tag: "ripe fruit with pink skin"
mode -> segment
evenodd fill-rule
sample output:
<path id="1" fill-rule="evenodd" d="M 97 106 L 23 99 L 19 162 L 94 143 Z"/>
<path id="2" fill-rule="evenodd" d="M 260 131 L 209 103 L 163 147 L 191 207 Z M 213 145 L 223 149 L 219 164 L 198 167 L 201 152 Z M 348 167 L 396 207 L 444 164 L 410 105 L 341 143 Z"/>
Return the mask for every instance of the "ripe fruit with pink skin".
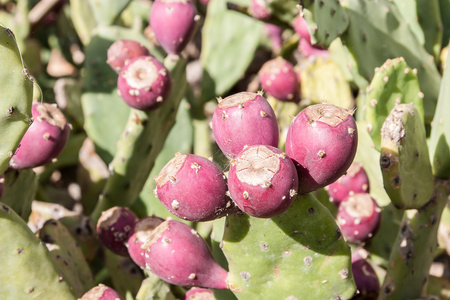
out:
<path id="1" fill-rule="evenodd" d="M 150 26 L 158 42 L 167 53 L 177 55 L 184 49 L 194 33 L 199 16 L 197 14 L 196 8 L 192 0 L 155 0 L 153 3 L 150 14 Z"/>
<path id="2" fill-rule="evenodd" d="M 347 197 L 354 194 L 359 193 L 369 193 L 369 188 L 370 186 L 369 179 L 361 163 L 357 162 L 353 162 L 345 174 L 338 179 L 327 187 L 328 192 L 330 197 L 330 201 L 338 205 Z"/>
<path id="3" fill-rule="evenodd" d="M 353 161 L 356 151 L 358 138 L 356 125 L 351 112 L 343 108 L 330 104 L 319 104 L 315 105 L 311 105 L 302 110 L 293 120 L 289 128 L 286 139 L 286 154 L 293 160 L 296 165 L 299 177 L 299 193 L 304 194 L 316 190 L 333 182 L 345 173 Z"/>
<path id="4" fill-rule="evenodd" d="M 267 218 L 275 217 L 288 209 L 294 200 L 297 193 L 298 185 L 298 178 L 294 163 L 280 150 L 272 146 L 256 145 L 244 149 L 236 158 L 232 160 L 230 169 L 228 175 L 228 181 L 230 196 L 242 211 L 254 217 Z"/>
<path id="5" fill-rule="evenodd" d="M 380 286 L 379 280 L 374 269 L 370 263 L 365 259 L 357 252 L 353 252 L 352 255 L 352 271 L 356 286 L 360 296 L 371 296 L 375 299 L 378 294 L 379 294 Z"/>
<path id="6" fill-rule="evenodd" d="M 128 64 L 123 67 L 118 76 L 118 87 L 119 93 L 123 100 L 131 107 L 141 110 L 152 110 L 157 108 L 166 100 L 170 93 L 171 87 L 171 79 L 169 71 L 156 58 L 149 56 L 141 56 L 130 60 Z"/>
<path id="7" fill-rule="evenodd" d="M 266 35 L 270 38 L 272 45 L 272 49 L 274 53 L 279 53 L 282 47 L 282 37 L 283 29 L 279 26 L 273 24 L 267 23 L 264 24 L 265 28 L 265 31 Z"/>
<path id="8" fill-rule="evenodd" d="M 97 228 L 96 226 L 97 233 L 100 239 L 106 247 L 115 253 L 122 256 L 129 256 L 127 248 L 125 244 L 133 231 L 135 224 L 138 220 L 136 215 L 126 207 L 118 207 L 116 206 L 103 212 L 97 223 Z"/>
<path id="9" fill-rule="evenodd" d="M 107 62 L 117 73 L 132 59 L 141 56 L 150 56 L 148 49 L 138 42 L 133 40 L 121 39 L 116 41 L 108 48 L 107 55 Z"/>
<path id="10" fill-rule="evenodd" d="M 227 273 L 214 259 L 210 250 L 205 242 L 196 231 L 186 224 L 175 220 L 166 220 L 155 229 L 143 247 L 146 251 L 145 259 L 146 267 L 147 268 L 162 279 L 172 284 L 184 286 L 194 286 L 219 289 L 227 289 L 226 281 Z"/>
<path id="11" fill-rule="evenodd" d="M 310 44 L 311 44 L 311 37 L 308 28 L 306 20 L 300 15 L 298 15 L 294 20 L 292 26 L 293 24 L 294 31 L 299 35 L 300 39 L 304 39 L 306 41 Z"/>
<path id="12" fill-rule="evenodd" d="M 266 0 L 251 0 L 249 8 L 249 11 L 250 15 L 257 19 L 262 20 L 266 20 L 270 18 L 271 16 L 271 12 L 267 3 Z"/>
<path id="13" fill-rule="evenodd" d="M 202 288 L 194 287 L 189 290 L 186 293 L 184 297 L 184 300 L 213 300 L 215 299 L 214 294 L 212 291 L 213 290 Z"/>
<path id="14" fill-rule="evenodd" d="M 293 25 L 294 31 L 298 34 L 300 38 L 298 48 L 299 52 L 303 54 L 303 56 L 307 57 L 314 56 L 327 57 L 329 56 L 329 52 L 321 47 L 317 45 L 312 45 L 311 40 L 311 36 L 309 32 L 306 20 L 302 16 L 298 15 L 294 20 Z"/>
<path id="15" fill-rule="evenodd" d="M 173 214 L 180 218 L 194 222 L 212 220 L 222 216 L 225 211 L 232 207 L 231 200 L 226 196 L 227 188 L 227 183 L 225 175 L 215 163 L 203 157 L 192 154 L 178 154 L 167 163 L 156 178 L 156 195 L 163 205 Z"/>
<path id="16" fill-rule="evenodd" d="M 362 242 L 373 236 L 379 225 L 381 217 L 381 210 L 373 198 L 368 193 L 362 193 L 358 194 L 355 194 L 344 199 L 340 205 L 336 216 L 337 222 L 343 235 L 347 241 L 357 243 Z"/>
<path id="17" fill-rule="evenodd" d="M 243 150 L 245 146 L 258 145 L 269 145 L 274 147 L 278 147 L 279 131 L 275 114 L 272 108 L 265 98 L 260 93 L 241 92 L 219 100 L 219 103 L 215 110 L 212 120 L 212 130 L 216 141 L 219 147 L 228 158 L 233 158 Z"/>
<path id="18" fill-rule="evenodd" d="M 298 79 L 297 81 L 297 75 L 292 64 L 281 57 L 277 57 L 264 63 L 264 64 L 259 72 L 259 77 L 262 88 L 268 94 L 281 101 L 287 101 L 300 102 L 299 92 L 300 90 Z"/>
<path id="19" fill-rule="evenodd" d="M 99 286 L 94 287 L 84 294 L 80 299 L 81 300 L 123 300 L 123 298 L 113 289 L 109 287 L 102 284 L 97 285 Z"/>
<path id="20" fill-rule="evenodd" d="M 149 216 L 139 220 L 135 225 L 133 231 L 129 237 L 127 243 L 128 252 L 133 261 L 141 268 L 145 268 L 145 261 L 144 257 L 145 253 L 144 249 L 142 247 L 153 231 L 157 226 L 164 222 L 164 219 L 157 217 L 153 216 Z"/>
<path id="21" fill-rule="evenodd" d="M 34 120 L 23 137 L 15 153 L 10 162 L 10 166 L 15 169 L 20 169 L 33 168 L 39 166 L 46 165 L 59 156 L 66 144 L 69 136 L 70 127 L 63 113 L 54 105 L 47 103 L 36 103 L 32 105 L 32 116 Z"/>

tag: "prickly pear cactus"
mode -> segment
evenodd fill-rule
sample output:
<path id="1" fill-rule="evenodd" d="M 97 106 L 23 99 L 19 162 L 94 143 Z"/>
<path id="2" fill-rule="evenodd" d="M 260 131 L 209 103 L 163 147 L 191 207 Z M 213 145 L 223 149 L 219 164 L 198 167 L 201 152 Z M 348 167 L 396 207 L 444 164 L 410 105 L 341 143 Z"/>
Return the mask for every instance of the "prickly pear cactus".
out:
<path id="1" fill-rule="evenodd" d="M 5 299 L 49 299 L 49 297 L 57 299 L 76 299 L 71 287 L 59 270 L 47 249 L 31 231 L 23 220 L 10 208 L 4 204 L 0 204 L 0 226 L 2 229 L 1 237 L 3 242 L 0 245 L 0 263 L 2 267 L 0 274 L 0 295 Z"/>
<path id="2" fill-rule="evenodd" d="M 393 203 L 397 208 L 404 209 L 418 209 L 428 202 L 433 190 L 433 179 L 423 123 L 414 105 L 411 103 L 398 105 L 394 107 L 384 123 L 381 132 L 382 139 L 381 144 L 381 151 L 380 164 L 384 181 L 384 186 Z M 420 173 L 420 178 L 416 175 Z"/>
<path id="3" fill-rule="evenodd" d="M 0 26 L 0 60 L 4 65 L 0 72 L 0 81 L 5 88 L 2 88 L 0 92 L 0 111 L 2 116 L 0 118 L 0 128 L 2 128 L 2 133 L 0 137 L 0 173 L 4 173 L 8 167 L 10 159 L 15 152 L 18 145 L 22 137 L 32 122 L 31 117 L 31 107 L 33 91 L 33 84 L 31 77 L 23 63 L 22 56 L 13 32 L 10 29 Z"/>
<path id="4" fill-rule="evenodd" d="M 246 215 L 232 216 L 227 217 L 222 245 L 223 249 L 228 261 L 229 267 L 228 285 L 239 299 L 346 299 L 351 297 L 355 291 L 349 254 L 350 250 L 344 240 L 340 231 L 328 210 L 312 195 L 306 195 L 297 198 L 294 203 L 286 213 L 271 219 L 263 219 L 253 218 Z"/>

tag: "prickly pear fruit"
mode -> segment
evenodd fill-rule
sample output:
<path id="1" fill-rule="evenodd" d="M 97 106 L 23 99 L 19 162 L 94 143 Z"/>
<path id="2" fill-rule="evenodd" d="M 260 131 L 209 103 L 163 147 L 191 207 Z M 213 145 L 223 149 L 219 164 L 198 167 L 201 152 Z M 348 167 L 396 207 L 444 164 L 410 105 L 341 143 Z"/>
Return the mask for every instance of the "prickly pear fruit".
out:
<path id="1" fill-rule="evenodd" d="M 116 40 L 108 49 L 107 56 L 107 62 L 117 73 L 132 59 L 141 56 L 150 56 L 150 53 L 147 48 L 137 41 L 124 39 Z"/>
<path id="2" fill-rule="evenodd" d="M 125 207 L 118 207 L 116 206 L 103 212 L 97 223 L 97 227 L 96 228 L 98 236 L 105 246 L 113 252 L 122 256 L 129 256 L 125 243 L 133 231 L 135 224 L 139 219 L 132 211 Z"/>
<path id="3" fill-rule="evenodd" d="M 32 168 L 50 163 L 53 159 L 57 158 L 65 146 L 69 137 L 70 127 L 63 113 L 54 105 L 47 103 L 36 103 L 32 105 L 32 114 L 34 121 L 23 137 L 17 150 L 10 162 L 11 168 L 18 169 Z"/>
<path id="4" fill-rule="evenodd" d="M 264 64 L 259 72 L 259 77 L 262 88 L 268 94 L 281 101 L 287 101 L 300 102 L 299 92 L 300 90 L 298 79 L 297 81 L 297 75 L 292 64 L 281 57 L 276 58 L 268 61 Z"/>
<path id="5" fill-rule="evenodd" d="M 300 39 L 304 39 L 306 41 L 310 44 L 311 44 L 311 38 L 306 21 L 302 15 L 298 15 L 298 16 L 294 18 L 294 20 L 292 24 L 294 31 L 299 35 Z"/>
<path id="6" fill-rule="evenodd" d="M 359 193 L 369 193 L 370 184 L 369 179 L 361 163 L 357 162 L 353 162 L 345 174 L 338 179 L 327 187 L 328 192 L 330 197 L 330 201 L 338 205 L 347 197 Z"/>
<path id="7" fill-rule="evenodd" d="M 358 292 L 357 296 L 370 297 L 374 298 L 378 295 L 380 288 L 380 283 L 374 269 L 371 264 L 358 253 L 358 249 L 352 253 L 352 270 L 354 278 L 357 288 Z"/>
<path id="8" fill-rule="evenodd" d="M 157 217 L 153 216 L 149 216 L 139 220 L 135 225 L 132 233 L 128 239 L 127 245 L 129 254 L 133 261 L 141 268 L 145 268 L 145 262 L 144 258 L 145 252 L 142 247 L 155 228 L 159 225 L 164 222 L 164 219 Z"/>
<path id="9" fill-rule="evenodd" d="M 266 20 L 271 17 L 271 12 L 268 6 L 268 4 L 266 0 L 251 0 L 249 8 L 249 11 L 250 15 L 257 19 L 262 20 Z"/>
<path id="10" fill-rule="evenodd" d="M 178 154 L 167 163 L 156 178 L 156 193 L 158 198 L 165 207 L 173 214 L 183 219 L 191 221 L 203 221 L 212 220 L 218 218 L 226 209 L 231 207 L 231 200 L 226 196 L 227 188 L 227 182 L 224 174 L 215 163 L 203 157 L 192 154 Z"/>
<path id="11" fill-rule="evenodd" d="M 336 218 L 339 226 L 343 235 L 347 241 L 357 243 L 362 242 L 373 236 L 379 226 L 381 215 L 381 210 L 373 198 L 368 193 L 360 193 L 348 197 L 342 201 L 339 207 Z"/>
<path id="12" fill-rule="evenodd" d="M 123 300 L 123 298 L 113 289 L 105 285 L 101 284 L 99 284 L 99 285 L 93 288 L 84 294 L 80 299 L 81 300 Z"/>
<path id="13" fill-rule="evenodd" d="M 358 137 L 357 132 L 357 128 L 351 112 L 343 108 L 330 104 L 318 104 L 311 105 L 302 110 L 293 120 L 289 128 L 286 139 L 286 153 L 296 164 L 299 177 L 299 193 L 304 194 L 318 189 L 332 183 L 345 173 L 351 164 L 356 153 Z"/>
<path id="14" fill-rule="evenodd" d="M 272 45 L 272 49 L 274 53 L 279 53 L 282 47 L 282 37 L 283 29 L 279 26 L 273 24 L 267 23 L 265 23 L 265 32 L 267 36 L 268 36 L 270 40 Z"/>
<path id="15" fill-rule="evenodd" d="M 150 26 L 156 39 L 166 52 L 170 54 L 178 54 L 183 50 L 190 40 L 195 31 L 197 21 L 199 20 L 195 5 L 191 0 L 154 0 L 150 14 Z"/>
<path id="16" fill-rule="evenodd" d="M 170 93 L 171 89 L 171 77 L 169 72 L 164 66 L 164 65 L 155 58 L 150 56 L 141 56 L 130 60 L 128 64 L 123 67 L 119 74 L 118 81 L 118 90 L 123 100 L 131 107 L 141 110 L 152 110 L 157 108 L 166 100 Z"/>
<path id="17" fill-rule="evenodd" d="M 228 181 L 230 196 L 242 211 L 254 217 L 269 218 L 279 215 L 288 209 L 294 200 L 297 193 L 298 185 L 298 178 L 294 163 L 280 150 L 271 146 L 259 145 L 255 145 L 246 148 L 231 162 L 231 166 L 228 175 Z"/>
<path id="18" fill-rule="evenodd" d="M 205 242 L 196 231 L 188 225 L 176 220 L 167 220 L 155 229 L 143 247 L 146 251 L 145 259 L 146 267 L 151 271 L 162 279 L 172 284 L 186 286 L 194 286 L 219 289 L 226 289 L 227 285 L 226 281 L 227 273 L 214 259 L 210 250 Z"/>
<path id="19" fill-rule="evenodd" d="M 211 289 L 197 288 L 199 287 L 194 287 L 187 291 L 184 297 L 184 300 L 213 300 L 215 299 L 214 294 Z"/>
<path id="20" fill-rule="evenodd" d="M 212 130 L 217 143 L 222 152 L 229 158 L 233 158 L 243 150 L 245 146 L 258 145 L 269 145 L 274 147 L 278 147 L 279 131 L 275 114 L 272 108 L 265 98 L 259 93 L 241 92 L 219 100 L 219 103 L 215 110 L 212 120 Z"/>

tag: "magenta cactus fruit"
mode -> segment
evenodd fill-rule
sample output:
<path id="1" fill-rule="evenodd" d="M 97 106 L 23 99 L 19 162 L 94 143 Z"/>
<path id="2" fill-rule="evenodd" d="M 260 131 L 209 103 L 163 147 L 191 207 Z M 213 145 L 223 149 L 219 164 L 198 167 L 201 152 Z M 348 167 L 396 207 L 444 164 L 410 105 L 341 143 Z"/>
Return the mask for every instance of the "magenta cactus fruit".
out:
<path id="1" fill-rule="evenodd" d="M 215 299 L 214 294 L 212 290 L 203 288 L 193 287 L 186 292 L 183 300 L 213 300 Z"/>
<path id="2" fill-rule="evenodd" d="M 259 77 L 262 88 L 268 94 L 281 101 L 287 101 L 300 102 L 300 86 L 297 77 L 297 75 L 292 64 L 281 57 L 277 57 L 264 63 L 264 64 L 259 72 Z"/>
<path id="3" fill-rule="evenodd" d="M 379 293 L 380 287 L 380 283 L 375 271 L 371 264 L 363 257 L 357 251 L 352 254 L 352 271 L 355 282 L 359 296 L 367 297 L 371 296 L 374 300 Z"/>
<path id="4" fill-rule="evenodd" d="M 311 44 L 311 38 L 306 21 L 302 15 L 298 15 L 298 16 L 294 18 L 293 25 L 292 23 L 295 32 L 299 35 L 300 39 L 302 39 L 306 41 L 310 44 Z"/>
<path id="5" fill-rule="evenodd" d="M 360 193 L 348 197 L 341 202 L 336 216 L 337 222 L 345 239 L 350 242 L 359 243 L 371 238 L 375 233 L 379 226 L 381 215 L 381 210 L 373 198 L 368 193 Z"/>
<path id="6" fill-rule="evenodd" d="M 250 15 L 257 19 L 262 20 L 266 20 L 270 18 L 271 16 L 271 12 L 269 8 L 268 4 L 266 0 L 251 0 L 249 8 L 249 11 Z"/>
<path id="7" fill-rule="evenodd" d="M 352 112 L 340 107 L 330 104 L 319 104 L 315 105 L 311 105 L 302 110 L 293 120 L 289 128 L 286 139 L 286 154 L 295 162 L 299 176 L 299 193 L 303 194 L 316 190 L 333 182 L 345 173 L 353 161 L 356 153 L 358 137 L 356 124 L 352 116 Z"/>
<path id="8" fill-rule="evenodd" d="M 167 53 L 177 55 L 183 50 L 190 40 L 195 31 L 196 24 L 199 19 L 194 3 L 190 0 L 154 0 L 150 14 L 150 26 L 157 41 Z"/>
<path id="9" fill-rule="evenodd" d="M 212 220 L 222 216 L 223 212 L 232 207 L 231 200 L 226 196 L 227 188 L 227 182 L 226 177 L 217 165 L 213 162 L 203 157 L 192 154 L 178 154 L 167 163 L 156 178 L 156 195 L 163 205 L 173 214 L 180 218 L 191 221 L 203 221 Z"/>
<path id="10" fill-rule="evenodd" d="M 164 222 L 164 219 L 157 217 L 153 216 L 149 216 L 141 219 L 135 224 L 134 229 L 132 233 L 129 237 L 127 242 L 128 252 L 133 261 L 140 267 L 143 269 L 145 268 L 145 261 L 144 257 L 145 253 L 144 249 L 142 247 L 153 231 L 159 225 Z"/>
<path id="11" fill-rule="evenodd" d="M 141 56 L 130 60 L 128 64 L 123 67 L 118 76 L 118 91 L 123 100 L 131 107 L 141 110 L 152 110 L 157 108 L 166 100 L 170 93 L 172 84 L 169 71 L 164 66 L 164 65 L 155 58 L 150 56 Z"/>
<path id="12" fill-rule="evenodd" d="M 146 251 L 145 260 L 147 268 L 162 279 L 172 284 L 186 286 L 194 286 L 218 289 L 226 289 L 227 285 L 226 281 L 227 273 L 214 259 L 210 250 L 205 242 L 196 231 L 186 224 L 175 220 L 167 220 L 155 229 L 143 247 Z"/>
<path id="13" fill-rule="evenodd" d="M 267 218 L 275 217 L 288 209 L 294 200 L 297 193 L 298 185 L 298 179 L 296 169 L 294 163 L 280 150 L 272 146 L 258 145 L 254 145 L 243 150 L 236 158 L 232 160 L 230 169 L 228 175 L 228 182 L 230 195 L 233 200 L 242 211 L 254 217 Z"/>
<path id="14" fill-rule="evenodd" d="M 70 127 L 63 113 L 54 105 L 47 103 L 36 103 L 32 105 L 32 112 L 33 122 L 26 132 L 10 162 L 10 166 L 15 169 L 21 169 L 32 168 L 45 165 L 57 158 L 64 148 L 69 137 Z"/>
<path id="15" fill-rule="evenodd" d="M 265 28 L 265 32 L 266 34 L 270 39 L 271 43 L 273 52 L 278 53 L 279 53 L 282 47 L 282 36 L 283 30 L 284 29 L 279 26 L 273 24 L 267 23 L 264 24 Z"/>
<path id="16" fill-rule="evenodd" d="M 347 197 L 350 195 L 353 195 L 357 193 L 369 193 L 370 184 L 369 179 L 361 163 L 357 162 L 353 162 L 345 174 L 338 179 L 327 187 L 328 192 L 330 197 L 330 201 L 338 205 Z"/>
<path id="17" fill-rule="evenodd" d="M 124 39 L 116 40 L 108 49 L 107 54 L 107 63 L 118 73 L 131 59 L 142 56 L 150 56 L 150 53 L 147 48 L 137 41 Z"/>
<path id="18" fill-rule="evenodd" d="M 135 224 L 138 220 L 138 218 L 132 211 L 125 207 L 118 207 L 116 206 L 103 212 L 97 223 L 97 228 L 96 226 L 97 233 L 100 239 L 106 247 L 115 253 L 122 256 L 129 256 L 127 248 L 125 244 L 133 231 Z"/>
<path id="19" fill-rule="evenodd" d="M 113 289 L 105 285 L 101 284 L 97 285 L 99 286 L 94 287 L 84 294 L 80 299 L 81 300 L 123 300 L 122 296 L 119 294 Z"/>
<path id="20" fill-rule="evenodd" d="M 279 131 L 275 114 L 272 108 L 265 98 L 259 93 L 241 92 L 219 100 L 219 103 L 215 110 L 212 120 L 212 130 L 217 143 L 222 152 L 229 158 L 233 158 L 243 150 L 245 146 L 258 145 L 269 145 L 274 147 L 278 147 Z"/>

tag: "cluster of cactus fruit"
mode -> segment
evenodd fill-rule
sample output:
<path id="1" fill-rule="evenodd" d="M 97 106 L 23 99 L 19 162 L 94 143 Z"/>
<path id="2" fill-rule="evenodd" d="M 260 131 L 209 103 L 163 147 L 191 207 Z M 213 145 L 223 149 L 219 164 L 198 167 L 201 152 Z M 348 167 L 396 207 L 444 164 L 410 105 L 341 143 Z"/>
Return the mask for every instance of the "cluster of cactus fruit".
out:
<path id="1" fill-rule="evenodd" d="M 0 120 L 0 299 L 80 299 L 84 300 L 207 299 L 225 300 L 270 299 L 450 299 L 450 122 L 447 115 L 450 110 L 449 24 L 450 1 L 409 1 L 371 0 L 327 1 L 262 0 L 46 1 L 2 1 L 0 19 L 0 61 L 7 67 L 0 69 L 1 89 Z"/>

